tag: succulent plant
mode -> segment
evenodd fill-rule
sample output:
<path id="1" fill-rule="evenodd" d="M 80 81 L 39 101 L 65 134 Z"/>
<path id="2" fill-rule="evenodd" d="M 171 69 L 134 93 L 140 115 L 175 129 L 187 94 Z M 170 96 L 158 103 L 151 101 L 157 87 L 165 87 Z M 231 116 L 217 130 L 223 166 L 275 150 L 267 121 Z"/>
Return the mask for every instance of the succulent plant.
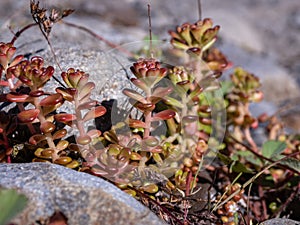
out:
<path id="1" fill-rule="evenodd" d="M 237 217 L 239 217 L 238 212 L 245 210 L 246 197 L 244 195 L 244 191 L 242 190 L 233 197 L 232 200 L 228 201 L 227 203 L 223 205 L 223 207 L 218 209 L 217 213 L 220 217 L 223 225 L 235 225 L 239 224 L 240 219 Z M 238 183 L 234 183 L 236 184 L 225 186 L 223 195 L 217 197 L 218 201 L 221 201 L 221 198 L 226 199 L 226 197 L 230 195 L 240 188 L 242 186 Z"/>
<path id="2" fill-rule="evenodd" d="M 8 86 L 11 88 L 9 89 L 14 89 L 13 82 L 13 77 L 3 77 L 3 72 L 5 75 L 9 67 L 12 67 L 18 64 L 24 57 L 23 55 L 19 55 L 14 57 L 14 55 L 16 51 L 16 47 L 14 47 L 12 43 L 5 43 L 1 42 L 0 45 L 0 85 L 3 86 Z"/>
<path id="3" fill-rule="evenodd" d="M 216 41 L 220 26 L 213 26 L 212 19 L 203 19 L 193 24 L 187 23 L 177 27 L 175 31 L 170 31 L 172 50 L 167 52 L 180 59 L 175 66 L 167 65 L 154 58 L 143 58 L 136 60 L 130 68 L 132 75 L 129 79 L 134 88 L 125 88 L 122 93 L 127 96 L 132 111 L 119 118 L 117 124 L 110 121 L 102 127 L 92 128 L 87 125 L 100 116 L 104 121 L 112 116 L 104 103 L 99 103 L 91 97 L 96 84 L 89 80 L 89 75 L 83 71 L 71 68 L 61 73 L 61 77 L 64 83 L 57 87 L 54 92 L 46 92 L 44 87 L 54 76 L 54 67 L 44 65 L 43 57 L 35 56 L 26 61 L 22 55 L 14 56 L 17 49 L 13 45 L 19 35 L 32 26 L 28 25 L 16 33 L 10 43 L 0 43 L 0 85 L 6 87 L 0 97 L 0 162 L 50 162 L 88 173 L 107 178 L 127 193 L 134 196 L 153 209 L 160 208 L 157 213 L 173 224 L 198 224 L 207 219 L 215 224 L 238 224 L 237 220 L 246 214 L 243 200 L 248 200 L 251 211 L 250 219 L 254 218 L 257 214 L 252 197 L 247 199 L 243 193 L 247 185 L 253 182 L 254 191 L 249 190 L 249 194 L 262 198 L 260 207 L 268 206 L 274 215 L 285 207 L 299 189 L 296 182 L 299 174 L 299 136 L 285 134 L 284 126 L 277 117 L 264 114 L 257 118 L 250 113 L 249 104 L 260 102 L 263 98 L 258 77 L 240 68 L 236 68 L 231 76 L 231 81 L 223 83 L 224 96 L 214 91 L 222 89 L 218 79 L 227 68 L 231 67 L 231 63 L 219 49 L 211 47 Z M 73 10 L 50 10 L 40 7 L 39 2 L 30 0 L 31 15 L 49 44 L 55 60 L 59 64 L 48 37 L 54 25 L 73 12 Z M 219 182 L 209 181 L 216 192 L 216 198 L 205 200 L 197 194 L 203 185 L 202 168 L 212 177 L 214 173 Z M 265 187 L 285 188 L 286 183 L 291 194 L 287 201 L 278 195 L 276 200 L 266 202 L 267 191 Z M 265 126 L 269 140 L 259 147 L 253 139 L 252 131 L 262 124 Z M 208 201 L 204 209 L 207 215 L 198 214 L 200 201 Z M 206 160 L 217 154 L 221 160 L 209 165 Z M 245 180 L 250 173 L 257 173 L 256 177 L 250 179 L 243 186 L 237 183 Z M 65 112 L 60 110 L 63 104 L 73 105 L 75 109 Z M 218 132 L 226 135 L 224 141 L 220 142 Z M 224 103 L 223 96 L 226 104 L 226 125 L 223 111 Z M 94 34 L 96 33 L 80 26 L 76 27 Z M 262 183 L 253 181 L 260 175 Z M 6 112 L 2 109 L 10 105 L 10 110 Z M 220 219 L 212 218 L 214 212 Z M 70 136 L 69 130 L 77 131 Z M 213 210 L 209 211 L 209 205 L 213 205 Z M 159 56 L 164 53 L 164 49 L 159 52 Z M 116 46 L 109 42 L 105 42 L 111 46 Z M 95 35 L 99 39 L 103 40 L 101 36 Z M 152 207 L 154 202 L 158 207 Z M 135 55 L 126 51 L 130 56 Z"/>
<path id="4" fill-rule="evenodd" d="M 177 27 L 175 31 L 168 31 L 171 36 L 171 43 L 175 48 L 183 50 L 189 50 L 199 55 L 199 54 L 204 52 L 211 47 L 217 38 L 216 36 L 220 28 L 219 26 L 213 27 L 213 23 L 212 20 L 207 18 L 208 19 L 200 20 L 193 24 L 188 23 L 184 23 L 183 25 Z"/>

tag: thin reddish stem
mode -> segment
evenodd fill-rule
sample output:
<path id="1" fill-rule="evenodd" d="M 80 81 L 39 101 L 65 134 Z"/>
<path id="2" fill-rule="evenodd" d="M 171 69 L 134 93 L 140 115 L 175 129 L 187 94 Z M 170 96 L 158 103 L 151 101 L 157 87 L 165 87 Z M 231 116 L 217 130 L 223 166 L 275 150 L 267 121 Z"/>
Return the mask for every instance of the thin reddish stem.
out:
<path id="1" fill-rule="evenodd" d="M 35 23 L 30 23 L 32 24 L 29 24 L 24 27 L 16 33 L 15 32 L 13 39 L 12 37 L 11 43 L 14 44 L 14 43 L 20 36 L 23 32 L 29 29 L 34 26 L 39 25 Z"/>
<path id="2" fill-rule="evenodd" d="M 230 134 L 227 134 L 228 137 L 231 138 L 231 139 L 244 147 L 254 154 L 256 156 L 261 159 L 265 160 L 269 162 L 274 163 L 275 161 L 271 159 L 267 158 L 260 154 L 249 146 L 248 146 L 245 144 L 241 142 L 234 137 Z M 300 172 L 286 165 L 285 165 L 278 163 L 277 165 L 282 168 L 289 170 L 298 175 L 300 175 Z M 299 152 L 295 152 L 297 153 L 295 155 L 299 154 Z"/>

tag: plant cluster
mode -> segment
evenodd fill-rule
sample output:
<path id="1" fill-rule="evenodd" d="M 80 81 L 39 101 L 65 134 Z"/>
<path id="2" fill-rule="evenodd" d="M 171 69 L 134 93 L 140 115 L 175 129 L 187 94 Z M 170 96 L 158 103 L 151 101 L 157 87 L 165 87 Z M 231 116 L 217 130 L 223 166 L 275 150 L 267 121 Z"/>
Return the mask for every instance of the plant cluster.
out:
<path id="1" fill-rule="evenodd" d="M 169 32 L 171 37 L 171 52 L 178 60 L 178 65 L 166 65 L 160 60 L 152 57 L 136 59 L 130 68 L 131 72 L 129 80 L 135 88 L 123 90 L 123 94 L 127 96 L 133 111 L 139 113 L 130 113 L 121 121 L 104 130 L 100 127 L 92 128 L 86 125 L 90 121 L 103 116 L 107 116 L 109 110 L 91 97 L 95 83 L 90 81 L 88 73 L 72 68 L 61 72 L 62 83 L 51 93 L 44 91 L 45 84 L 54 78 L 54 66 L 46 66 L 42 57 L 35 56 L 28 60 L 22 55 L 15 56 L 16 49 L 14 43 L 21 32 L 17 33 L 10 43 L 0 43 L 0 83 L 4 91 L 0 96 L 1 105 L 0 118 L 0 161 L 8 163 L 29 162 L 51 162 L 108 179 L 123 190 L 143 202 L 170 224 L 198 224 L 202 222 L 220 224 L 246 224 L 278 215 L 285 209 L 299 190 L 299 136 L 285 134 L 282 125 L 275 116 L 262 115 L 256 119 L 251 113 L 248 105 L 261 101 L 263 97 L 258 77 L 240 68 L 236 68 L 231 76 L 231 80 L 219 83 L 218 79 L 231 64 L 218 48 L 213 47 L 220 27 L 214 26 L 211 19 L 204 19 L 192 24 L 186 23 Z M 31 1 L 31 11 L 35 24 L 39 26 L 50 45 L 49 36 L 53 25 L 74 11 L 66 9 L 60 16 L 55 10 L 47 17 L 45 9 L 41 8 L 35 1 Z M 251 132 L 259 126 L 265 126 L 270 139 L 261 146 L 257 146 Z M 209 181 L 210 187 L 206 194 L 208 198 L 200 199 L 199 194 L 206 181 L 203 177 L 204 172 L 216 179 Z M 61 105 L 70 104 L 74 107 L 73 112 L 61 112 Z M 286 200 L 280 197 L 281 190 L 285 190 L 285 195 L 291 196 Z M 224 93 L 220 101 L 217 92 L 221 87 Z M 67 135 L 70 128 L 78 132 L 74 135 Z M 219 138 L 219 133 L 225 133 L 224 141 Z M 207 161 L 217 155 L 219 160 Z M 270 193 L 274 193 L 277 198 L 270 198 Z M 6 106 L 11 106 L 9 110 L 5 111 Z M 224 112 L 227 116 L 225 122 Z"/>

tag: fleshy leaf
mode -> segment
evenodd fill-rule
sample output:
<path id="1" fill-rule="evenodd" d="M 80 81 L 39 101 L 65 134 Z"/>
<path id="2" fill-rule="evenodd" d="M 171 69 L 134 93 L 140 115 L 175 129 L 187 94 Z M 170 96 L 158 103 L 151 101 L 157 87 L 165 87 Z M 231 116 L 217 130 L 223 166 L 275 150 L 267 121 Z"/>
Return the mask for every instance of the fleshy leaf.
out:
<path id="1" fill-rule="evenodd" d="M 80 90 L 78 96 L 79 99 L 81 99 L 88 95 L 90 95 L 92 90 L 95 88 L 95 84 L 93 82 L 89 82 L 85 84 Z"/>
<path id="2" fill-rule="evenodd" d="M 60 113 L 61 114 L 56 114 L 54 117 L 56 121 L 61 122 L 68 122 L 76 120 L 76 116 L 74 114 Z"/>
<path id="3" fill-rule="evenodd" d="M 106 112 L 106 108 L 103 106 L 98 106 L 94 108 L 87 112 L 83 119 L 85 121 L 87 121 L 101 116 L 105 114 Z"/>
<path id="4" fill-rule="evenodd" d="M 70 73 L 68 78 L 69 80 L 69 81 L 73 87 L 77 87 L 79 81 L 82 76 L 82 74 L 77 72 L 73 72 L 75 73 Z"/>
<path id="5" fill-rule="evenodd" d="M 57 89 L 56 87 L 56 92 L 62 95 L 63 98 L 68 101 L 73 101 L 74 99 L 74 95 L 76 94 L 77 90 L 78 89 L 72 88 L 65 88 L 67 89 L 59 87 Z"/>
<path id="6" fill-rule="evenodd" d="M 155 109 L 155 104 L 150 103 L 146 104 L 145 104 L 138 102 L 135 104 L 134 103 L 134 107 L 135 107 L 141 111 L 143 112 L 147 111 L 151 111 Z"/>
<path id="7" fill-rule="evenodd" d="M 88 131 L 87 135 L 88 135 L 92 138 L 96 138 L 100 136 L 101 135 L 101 131 L 96 129 L 95 129 Z"/>
<path id="8" fill-rule="evenodd" d="M 199 117 L 195 115 L 187 115 L 182 118 L 182 123 L 185 124 L 196 122 L 198 121 Z"/>
<path id="9" fill-rule="evenodd" d="M 171 42 L 172 45 L 176 48 L 185 50 L 188 49 L 189 46 L 188 46 L 182 42 L 177 39 L 172 39 Z"/>
<path id="10" fill-rule="evenodd" d="M 162 111 L 156 114 L 152 117 L 152 121 L 166 120 L 172 118 L 176 115 L 176 112 L 174 110 L 168 109 L 163 111 Z"/>
<path id="11" fill-rule="evenodd" d="M 159 189 L 157 185 L 155 184 L 148 184 L 146 185 L 145 185 L 142 187 L 140 189 L 146 192 L 153 194 L 157 192 L 158 192 Z"/>
<path id="12" fill-rule="evenodd" d="M 55 104 L 57 105 L 45 106 L 42 108 L 43 112 L 44 115 L 48 115 L 50 113 L 54 111 L 62 105 L 62 102 L 58 102 L 60 103 Z"/>
<path id="13" fill-rule="evenodd" d="M 8 62 L 6 54 L 0 54 L 0 65 L 3 65 L 1 66 L 6 67 Z"/>
<path id="14" fill-rule="evenodd" d="M 20 62 L 21 62 L 24 57 L 23 55 L 20 55 L 16 56 L 10 64 L 9 66 L 12 67 L 16 65 Z"/>
<path id="15" fill-rule="evenodd" d="M 71 163 L 72 162 L 72 158 L 71 158 L 67 156 L 63 156 L 59 158 L 54 161 L 55 164 L 65 165 Z"/>
<path id="16" fill-rule="evenodd" d="M 93 100 L 87 102 L 85 102 L 79 105 L 77 109 L 80 110 L 86 109 L 90 109 L 96 106 L 98 102 Z"/>
<path id="17" fill-rule="evenodd" d="M 57 143 L 56 148 L 59 150 L 63 150 L 67 148 L 69 144 L 69 142 L 65 140 L 61 140 Z"/>
<path id="18" fill-rule="evenodd" d="M 24 123 L 29 123 L 34 121 L 38 116 L 40 112 L 40 110 L 36 109 L 31 109 L 27 110 L 20 112 L 17 116 L 20 121 Z"/>
<path id="19" fill-rule="evenodd" d="M 28 101 L 29 95 L 24 94 L 10 93 L 6 95 L 6 99 L 11 102 L 24 102 Z"/>
<path id="20" fill-rule="evenodd" d="M 164 102 L 169 105 L 180 108 L 183 108 L 184 106 L 181 102 L 174 98 L 168 96 L 164 98 Z"/>
<path id="21" fill-rule="evenodd" d="M 39 104 L 41 105 L 39 106 L 52 106 L 63 101 L 63 98 L 61 94 L 57 93 L 55 94 L 53 94 L 41 100 Z"/>
<path id="22" fill-rule="evenodd" d="M 157 87 L 152 94 L 152 96 L 154 96 L 158 97 L 163 98 L 172 92 L 173 88 L 171 87 Z"/>
<path id="23" fill-rule="evenodd" d="M 144 91 L 148 89 L 148 87 L 146 83 L 140 79 L 135 78 L 131 78 L 131 82 L 136 86 Z"/>
<path id="24" fill-rule="evenodd" d="M 60 139 L 66 136 L 67 132 L 67 130 L 66 129 L 62 129 L 57 131 L 53 134 L 53 139 L 56 140 L 56 139 Z"/>
<path id="25" fill-rule="evenodd" d="M 29 138 L 29 143 L 33 145 L 36 145 L 42 141 L 46 140 L 46 136 L 41 134 L 36 134 L 32 136 Z"/>
<path id="26" fill-rule="evenodd" d="M 92 141 L 90 136 L 86 135 L 85 136 L 81 136 L 77 137 L 76 141 L 77 141 L 78 144 L 82 145 L 86 145 L 90 143 Z"/>
<path id="27" fill-rule="evenodd" d="M 77 88 L 80 89 L 85 85 L 88 83 L 89 78 L 88 74 L 84 74 L 84 76 L 83 74 L 79 81 L 77 85 Z"/>
<path id="28" fill-rule="evenodd" d="M 129 119 L 129 127 L 134 128 L 146 128 L 146 124 L 142 121 L 133 119 Z"/>
<path id="29" fill-rule="evenodd" d="M 28 94 L 32 97 L 39 97 L 43 95 L 44 95 L 44 91 L 40 90 L 35 90 L 37 91 L 32 91 Z"/>
<path id="30" fill-rule="evenodd" d="M 54 131 L 56 127 L 52 122 L 47 121 L 43 123 L 40 125 L 40 128 L 43 133 L 50 133 Z"/>
<path id="31" fill-rule="evenodd" d="M 126 89 L 126 88 L 121 92 L 127 96 L 135 100 L 144 104 L 147 104 L 148 103 L 144 97 L 145 96 L 143 96 L 139 93 L 133 90 L 129 89 Z"/>
<path id="32" fill-rule="evenodd" d="M 143 140 L 143 144 L 144 144 L 149 147 L 154 147 L 158 145 L 159 143 L 158 139 L 152 136 L 150 136 L 144 139 Z"/>

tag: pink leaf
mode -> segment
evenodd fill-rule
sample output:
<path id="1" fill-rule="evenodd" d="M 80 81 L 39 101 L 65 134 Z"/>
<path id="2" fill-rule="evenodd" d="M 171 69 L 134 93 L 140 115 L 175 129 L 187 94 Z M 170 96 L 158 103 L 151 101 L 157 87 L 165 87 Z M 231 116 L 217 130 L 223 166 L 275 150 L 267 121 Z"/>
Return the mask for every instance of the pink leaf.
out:
<path id="1" fill-rule="evenodd" d="M 92 93 L 90 92 L 95 88 L 95 84 L 93 82 L 89 82 L 87 83 L 81 88 L 80 88 L 78 96 L 79 99 L 81 99 L 86 96 Z"/>
<path id="2" fill-rule="evenodd" d="M 148 103 L 144 97 L 145 96 L 143 96 L 139 93 L 133 90 L 129 89 L 124 88 L 126 89 L 123 90 L 123 94 L 124 94 L 129 97 L 135 100 L 144 104 L 147 104 Z"/>
<path id="3" fill-rule="evenodd" d="M 98 102 L 94 100 L 90 100 L 92 101 L 85 102 L 79 105 L 77 109 L 80 110 L 86 109 L 90 109 L 96 106 Z"/>
<path id="4" fill-rule="evenodd" d="M 163 98 L 172 92 L 173 88 L 171 87 L 157 87 L 152 94 L 152 96 Z"/>
<path id="5" fill-rule="evenodd" d="M 102 106 L 98 106 L 94 108 L 87 112 L 83 119 L 85 121 L 87 121 L 101 116 L 105 114 L 106 112 L 106 108 Z"/>
<path id="6" fill-rule="evenodd" d="M 101 135 L 101 131 L 96 129 L 95 129 L 88 131 L 87 135 L 91 137 L 92 138 L 96 138 L 100 136 Z"/>
<path id="7" fill-rule="evenodd" d="M 131 82 L 136 86 L 144 91 L 148 89 L 149 89 L 146 83 L 140 79 L 135 78 L 131 78 Z"/>

